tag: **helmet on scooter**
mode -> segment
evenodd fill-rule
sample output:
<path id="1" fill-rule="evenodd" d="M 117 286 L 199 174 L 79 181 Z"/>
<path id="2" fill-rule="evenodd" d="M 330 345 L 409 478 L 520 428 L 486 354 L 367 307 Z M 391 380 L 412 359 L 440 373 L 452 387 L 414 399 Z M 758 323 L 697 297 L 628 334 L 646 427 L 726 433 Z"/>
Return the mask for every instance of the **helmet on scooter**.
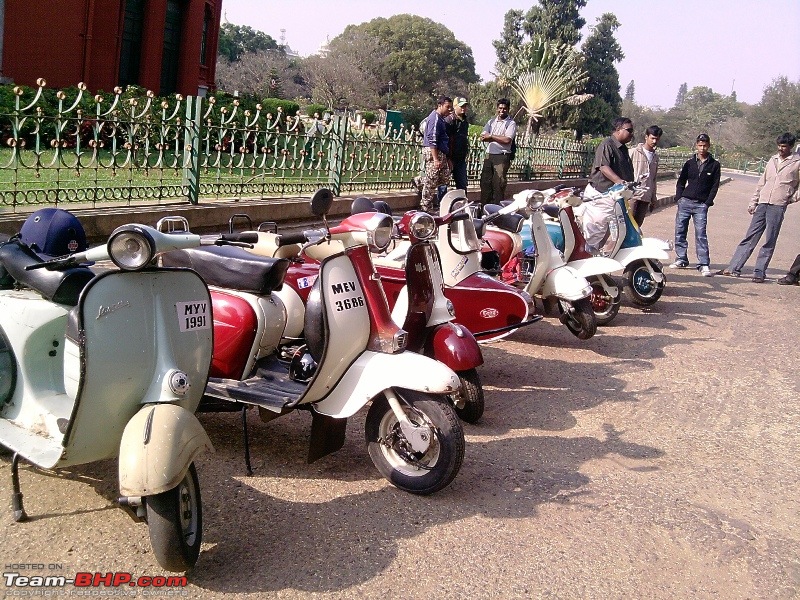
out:
<path id="1" fill-rule="evenodd" d="M 87 242 L 85 232 L 79 220 L 72 214 L 66 210 L 54 208 L 45 208 L 36 211 L 30 215 L 22 225 L 19 236 L 20 240 L 42 257 L 49 258 L 62 256 L 86 250 Z"/>

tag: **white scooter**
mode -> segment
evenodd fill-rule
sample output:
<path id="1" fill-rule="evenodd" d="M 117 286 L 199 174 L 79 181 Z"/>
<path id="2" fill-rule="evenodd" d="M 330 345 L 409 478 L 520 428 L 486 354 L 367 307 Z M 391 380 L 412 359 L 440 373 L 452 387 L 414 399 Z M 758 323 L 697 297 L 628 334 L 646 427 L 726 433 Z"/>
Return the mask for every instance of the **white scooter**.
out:
<path id="1" fill-rule="evenodd" d="M 596 333 L 597 321 L 591 304 L 592 286 L 578 271 L 567 265 L 564 256 L 554 245 L 547 230 L 542 214 L 542 209 L 546 196 L 539 190 L 527 190 L 513 195 L 513 201 L 506 206 L 486 205 L 484 209 L 487 215 L 484 219 L 488 222 L 506 215 L 522 212 L 530 214 L 529 221 L 534 247 L 527 252 L 519 254 L 519 280 L 525 284 L 525 291 L 550 303 L 557 301 L 561 320 L 574 335 L 580 339 L 589 339 Z"/>
<path id="2" fill-rule="evenodd" d="M 0 269 L 4 285 L 0 292 L 0 444 L 11 450 L 14 521 L 26 521 L 20 488 L 18 467 L 20 458 L 44 469 L 56 469 L 119 457 L 120 503 L 137 519 L 148 523 L 153 552 L 164 570 L 184 571 L 196 564 L 202 539 L 201 493 L 193 460 L 201 451 L 214 449 L 194 413 L 205 387 L 212 350 L 211 305 L 208 288 L 196 273 L 185 269 L 160 269 L 151 265 L 156 254 L 201 244 L 197 235 L 167 236 L 143 224 L 117 227 L 105 245 L 46 262 L 19 238 L 0 246 Z M 82 263 L 111 259 L 117 268 L 96 274 Z"/>
<path id="3" fill-rule="evenodd" d="M 234 247 L 223 252 L 191 250 L 164 255 L 163 265 L 192 267 L 210 284 L 214 311 L 214 356 L 204 404 L 211 410 L 256 406 L 263 421 L 270 420 L 297 409 L 310 410 L 312 417 L 309 463 L 339 449 L 344 443 L 347 419 L 372 402 L 366 416 L 365 433 L 369 455 L 379 472 L 400 489 L 418 494 L 431 494 L 447 486 L 458 474 L 464 455 L 464 432 L 448 397 L 461 391 L 458 375 L 442 363 L 407 350 L 408 334 L 393 322 L 381 282 L 369 254 L 384 249 L 391 240 L 394 224 L 391 216 L 380 213 L 362 213 L 349 217 L 337 226 L 303 232 L 304 255 L 321 263 L 305 307 L 303 342 L 282 346 L 287 316 L 276 290 L 282 286 L 288 259 L 263 257 Z M 324 218 L 333 201 L 332 192 L 321 188 L 311 200 L 313 214 Z M 277 246 L 299 242 L 299 237 L 281 235 Z"/>

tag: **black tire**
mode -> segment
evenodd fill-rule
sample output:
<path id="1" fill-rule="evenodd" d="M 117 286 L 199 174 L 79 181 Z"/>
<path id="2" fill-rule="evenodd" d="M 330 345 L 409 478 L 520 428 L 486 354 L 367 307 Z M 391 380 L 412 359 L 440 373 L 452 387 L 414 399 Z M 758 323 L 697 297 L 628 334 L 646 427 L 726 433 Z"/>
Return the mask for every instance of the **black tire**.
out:
<path id="1" fill-rule="evenodd" d="M 612 321 L 618 313 L 620 308 L 621 294 L 618 288 L 616 296 L 610 296 L 604 287 L 601 279 L 605 279 L 606 285 L 616 287 L 615 283 L 604 275 L 590 277 L 589 281 L 592 287 L 591 305 L 594 313 L 597 325 L 602 326 L 606 325 Z"/>
<path id="2" fill-rule="evenodd" d="M 597 323 L 590 299 L 588 298 L 583 298 L 579 300 L 571 302 L 561 301 L 560 306 L 562 313 L 560 319 L 575 336 L 583 340 L 590 339 L 596 333 L 597 327 Z"/>
<path id="3" fill-rule="evenodd" d="M 386 397 L 382 394 L 374 399 L 366 417 L 365 434 L 369 455 L 379 472 L 394 485 L 400 489 L 414 494 L 427 495 L 443 489 L 455 478 L 463 461 L 465 446 L 463 429 L 454 410 L 448 401 L 420 392 L 394 388 L 395 392 L 411 422 L 418 425 L 427 424 L 432 434 L 432 440 L 429 449 L 422 455 L 413 451 L 405 437 Z"/>
<path id="4" fill-rule="evenodd" d="M 625 284 L 633 303 L 640 306 L 649 306 L 653 304 L 661 297 L 664 287 L 664 282 L 658 283 L 654 281 L 646 265 L 641 259 L 628 265 L 624 273 Z M 663 274 L 660 264 L 655 261 L 651 261 L 651 265 L 654 271 Z"/>
<path id="5" fill-rule="evenodd" d="M 153 496 L 146 497 L 146 519 L 148 524 L 152 550 L 162 568 L 169 571 L 183 572 L 193 567 L 198 559 L 202 538 L 202 509 L 199 482 L 193 462 L 185 477 L 175 488 Z"/>
<path id="6" fill-rule="evenodd" d="M 454 408 L 456 413 L 460 419 L 468 423 L 473 424 L 479 421 L 484 412 L 485 404 L 485 400 L 481 382 L 477 370 L 473 368 L 465 371 L 461 371 L 457 372 L 461 383 L 461 400 L 463 403 L 463 407 L 454 404 Z"/>

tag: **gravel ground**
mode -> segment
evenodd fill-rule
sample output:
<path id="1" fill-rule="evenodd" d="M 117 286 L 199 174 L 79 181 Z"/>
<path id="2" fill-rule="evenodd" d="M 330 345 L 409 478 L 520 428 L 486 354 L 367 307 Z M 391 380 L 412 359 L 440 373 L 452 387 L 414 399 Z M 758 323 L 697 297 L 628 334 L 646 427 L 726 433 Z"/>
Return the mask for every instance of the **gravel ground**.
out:
<path id="1" fill-rule="evenodd" d="M 465 426 L 467 449 L 463 468 L 451 486 L 431 497 L 415 497 L 392 488 L 373 468 L 363 445 L 363 414 L 351 419 L 343 450 L 308 466 L 305 461 L 311 419 L 296 413 L 267 424 L 249 418 L 255 476 L 245 477 L 238 416 L 230 414 L 200 416 L 217 450 L 198 461 L 204 504 L 204 549 L 183 596 L 209 598 L 727 598 L 796 599 L 800 594 L 800 488 L 797 475 L 798 438 L 797 311 L 786 308 L 800 300 L 800 288 L 775 285 L 799 250 L 800 208 L 790 208 L 766 284 L 757 285 L 748 278 L 702 277 L 694 270 L 669 271 L 664 297 L 649 310 L 636 309 L 625 299 L 618 318 L 589 341 L 579 341 L 551 317 L 483 350 L 486 363 L 480 370 L 488 403 L 482 423 Z M 110 461 L 55 474 L 24 467 L 20 472 L 30 522 L 15 525 L 8 509 L 0 525 L 0 544 L 7 573 L 20 563 L 45 565 L 28 571 L 33 575 L 128 571 L 135 576 L 162 574 L 149 549 L 148 531 L 117 507 L 116 464 Z M 738 178 L 723 186 L 708 219 L 713 267 L 722 269 L 750 221 L 745 209 L 755 181 Z M 644 227 L 649 235 L 671 239 L 675 207 L 652 213 Z M 10 459 L 0 456 L 0 496 L 10 498 Z M 166 595 L 168 589 L 100 589 L 93 592 Z M 0 581 L 0 597 L 30 590 L 4 589 Z"/>

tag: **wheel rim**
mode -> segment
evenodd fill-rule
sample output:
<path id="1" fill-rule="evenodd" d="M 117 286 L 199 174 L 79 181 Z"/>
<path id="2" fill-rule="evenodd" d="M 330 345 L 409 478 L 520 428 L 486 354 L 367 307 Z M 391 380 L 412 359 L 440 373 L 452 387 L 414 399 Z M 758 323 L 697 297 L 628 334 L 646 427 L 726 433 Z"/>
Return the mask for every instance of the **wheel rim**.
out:
<path id="1" fill-rule="evenodd" d="M 609 313 L 614 305 L 614 301 L 606 292 L 602 285 L 598 283 L 592 284 L 592 293 L 591 298 L 592 308 L 595 313 L 601 315 L 605 315 Z"/>
<path id="2" fill-rule="evenodd" d="M 196 542 L 199 532 L 199 516 L 197 508 L 198 504 L 198 491 L 194 484 L 193 479 L 188 472 L 178 487 L 178 507 L 180 527 L 182 536 L 188 546 L 193 546 Z"/>
<path id="3" fill-rule="evenodd" d="M 380 423 L 379 430 L 380 448 L 387 462 L 396 470 L 407 476 L 416 477 L 423 476 L 437 464 L 440 453 L 440 445 L 438 431 L 424 414 L 407 406 L 402 406 L 403 410 L 411 422 L 417 425 L 427 426 L 431 433 L 431 442 L 425 453 L 414 452 L 400 429 L 400 424 L 392 410 L 388 410 L 384 415 Z"/>
<path id="4" fill-rule="evenodd" d="M 654 281 L 646 267 L 638 267 L 633 273 L 631 280 L 633 289 L 641 296 L 646 298 L 654 295 L 658 288 L 656 282 Z"/>

